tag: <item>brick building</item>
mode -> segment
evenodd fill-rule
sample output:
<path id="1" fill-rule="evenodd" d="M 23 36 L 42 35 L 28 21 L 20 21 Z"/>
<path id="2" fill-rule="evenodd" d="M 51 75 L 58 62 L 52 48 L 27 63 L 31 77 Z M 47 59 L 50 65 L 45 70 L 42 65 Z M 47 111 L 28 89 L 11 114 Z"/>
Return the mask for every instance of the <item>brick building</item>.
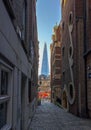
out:
<path id="1" fill-rule="evenodd" d="M 0 3 L 0 129 L 4 130 L 8 129 L 8 130 L 12 129 L 13 130 L 27 130 L 29 126 L 32 117 L 35 111 L 35 110 L 37 103 L 37 94 L 38 74 L 38 45 L 36 15 L 36 0 L 1 0 Z"/>
<path id="2" fill-rule="evenodd" d="M 86 82 L 85 80 L 86 88 L 86 92 L 87 98 L 86 96 L 87 104 L 86 102 L 87 108 L 87 109 L 89 117 L 91 117 L 91 1 L 87 0 L 87 2 L 86 0 L 84 5 L 85 5 L 84 9 L 85 7 L 85 11 L 84 18 L 85 16 L 84 27 L 84 32 L 85 30 L 84 37 L 84 52 L 85 66 L 85 74 Z"/>
<path id="3" fill-rule="evenodd" d="M 38 92 L 40 96 L 39 98 L 49 100 L 50 101 L 51 90 L 50 83 L 50 76 L 40 75 L 38 81 L 39 87 L 38 88 Z"/>
<path id="4" fill-rule="evenodd" d="M 61 103 L 61 26 L 60 24 L 55 26 L 54 27 L 54 34 L 52 36 L 52 41 L 53 41 L 51 45 L 50 46 L 51 58 L 50 62 L 51 60 L 51 68 L 50 66 L 51 70 L 50 74 L 51 76 L 50 75 L 51 80 L 50 78 L 51 92 L 51 101 L 55 103 L 57 102 Z"/>
<path id="5" fill-rule="evenodd" d="M 91 53 L 91 42 L 90 44 L 91 38 L 90 39 L 91 32 L 91 28 L 90 30 L 91 22 L 91 17 L 90 19 L 91 13 L 90 9 L 91 7 L 91 2 L 87 0 L 62 0 L 62 44 L 62 88 L 62 103 L 63 107 L 72 113 L 79 116 L 89 116 L 91 117 L 91 77 L 90 78 L 91 72 Z"/>

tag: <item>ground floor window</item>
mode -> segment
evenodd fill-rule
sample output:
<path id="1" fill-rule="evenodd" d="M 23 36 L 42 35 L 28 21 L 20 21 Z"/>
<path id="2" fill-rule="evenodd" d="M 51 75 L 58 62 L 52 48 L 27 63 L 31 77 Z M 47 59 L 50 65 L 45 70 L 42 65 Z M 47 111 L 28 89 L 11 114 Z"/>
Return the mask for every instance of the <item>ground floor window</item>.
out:
<path id="1" fill-rule="evenodd" d="M 1 90 L 1 95 L 7 95 L 8 83 L 8 72 L 4 71 L 6 70 L 1 70 L 1 88 L 0 86 Z"/>
<path id="2" fill-rule="evenodd" d="M 7 120 L 7 102 L 3 102 L 5 103 L 0 104 L 0 130 L 5 124 L 6 126 Z"/>
<path id="3" fill-rule="evenodd" d="M 7 67 L 6 66 L 6 65 L 0 63 L 0 129 L 6 126 L 7 124 L 8 121 L 9 123 L 9 118 L 11 118 L 6 116 L 8 116 L 8 112 L 11 111 L 9 109 L 11 101 L 11 93 L 10 95 L 11 89 L 11 82 L 10 84 L 11 80 L 10 81 L 11 75 L 10 77 L 11 73 L 11 70 Z M 10 109 L 12 109 L 11 107 Z"/>

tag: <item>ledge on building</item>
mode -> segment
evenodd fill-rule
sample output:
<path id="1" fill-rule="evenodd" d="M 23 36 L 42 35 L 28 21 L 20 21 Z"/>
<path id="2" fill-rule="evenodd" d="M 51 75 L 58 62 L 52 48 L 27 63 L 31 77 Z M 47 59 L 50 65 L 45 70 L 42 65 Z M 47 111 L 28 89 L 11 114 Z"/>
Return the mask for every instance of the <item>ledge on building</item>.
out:
<path id="1" fill-rule="evenodd" d="M 6 125 L 1 128 L 0 130 L 11 130 L 11 125 L 6 124 Z"/>

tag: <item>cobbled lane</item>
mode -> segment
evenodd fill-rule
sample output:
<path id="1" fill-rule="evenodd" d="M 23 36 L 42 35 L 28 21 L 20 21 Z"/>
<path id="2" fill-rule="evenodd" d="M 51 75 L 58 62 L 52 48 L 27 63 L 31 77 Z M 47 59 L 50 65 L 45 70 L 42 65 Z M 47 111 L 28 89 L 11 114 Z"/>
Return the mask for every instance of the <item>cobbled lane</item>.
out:
<path id="1" fill-rule="evenodd" d="M 28 130 L 91 130 L 91 120 L 89 119 L 83 119 L 75 116 L 69 113 L 55 105 L 51 103 L 47 102 L 41 102 L 43 103 L 39 106 L 38 107 L 30 125 L 30 129 Z"/>

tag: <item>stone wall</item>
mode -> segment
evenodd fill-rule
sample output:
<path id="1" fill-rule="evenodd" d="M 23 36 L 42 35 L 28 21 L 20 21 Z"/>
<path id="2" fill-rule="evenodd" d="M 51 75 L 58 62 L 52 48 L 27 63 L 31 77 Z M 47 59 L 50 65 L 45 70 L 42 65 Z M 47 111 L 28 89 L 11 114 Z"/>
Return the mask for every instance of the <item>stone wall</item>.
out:
<path id="1" fill-rule="evenodd" d="M 31 56 L 29 53 L 29 51 L 30 49 L 28 45 L 26 50 L 26 46 L 23 46 L 23 43 L 29 45 L 30 41 L 26 40 L 26 43 L 25 40 L 21 38 L 22 28 L 22 11 L 23 7 L 22 6 L 24 1 L 22 0 L 18 1 L 18 3 L 14 1 L 12 6 L 14 10 L 15 17 L 16 18 L 12 19 L 3 1 L 1 0 L 0 3 L 0 48 L 0 74 L 2 70 L 3 70 L 8 73 L 8 80 L 7 91 L 8 89 L 7 97 L 9 97 L 8 101 L 7 110 L 7 116 L 6 125 L 5 123 L 3 129 L 8 129 L 12 128 L 14 130 L 21 130 L 19 129 L 26 130 L 28 128 L 33 115 L 34 114 L 37 103 L 37 80 L 36 81 L 34 85 L 34 77 L 35 75 L 36 79 L 38 78 L 38 65 L 37 67 L 38 61 L 38 48 L 37 34 L 35 24 L 36 26 L 36 20 L 34 25 L 35 29 L 35 31 L 36 41 L 34 38 L 31 40 L 34 40 L 33 44 L 36 44 L 37 46 L 32 48 L 32 50 L 35 54 L 36 51 L 36 56 L 35 58 L 31 60 Z M 36 64 L 36 67 L 33 68 L 33 62 L 37 63 Z M 32 100 L 30 102 L 29 99 L 29 94 L 30 94 Z M 18 25 L 20 28 L 20 30 L 15 29 Z M 30 29 L 29 23 L 27 23 L 28 28 Z M 29 92 L 29 87 L 31 87 L 31 91 Z M 32 72 L 36 72 L 33 76 Z M 30 86 L 29 81 L 31 81 L 32 82 Z M 0 99 L 0 104 L 2 101 L 2 99 Z M 27 38 L 29 35 L 30 34 L 27 34 Z M 26 32 L 29 33 L 29 31 Z M 5 99 L 7 98 L 5 97 L 4 97 Z M 27 16 L 28 18 L 28 13 Z M 1 74 L 0 76 L 1 78 Z M 33 96 L 32 94 L 33 92 Z"/>

